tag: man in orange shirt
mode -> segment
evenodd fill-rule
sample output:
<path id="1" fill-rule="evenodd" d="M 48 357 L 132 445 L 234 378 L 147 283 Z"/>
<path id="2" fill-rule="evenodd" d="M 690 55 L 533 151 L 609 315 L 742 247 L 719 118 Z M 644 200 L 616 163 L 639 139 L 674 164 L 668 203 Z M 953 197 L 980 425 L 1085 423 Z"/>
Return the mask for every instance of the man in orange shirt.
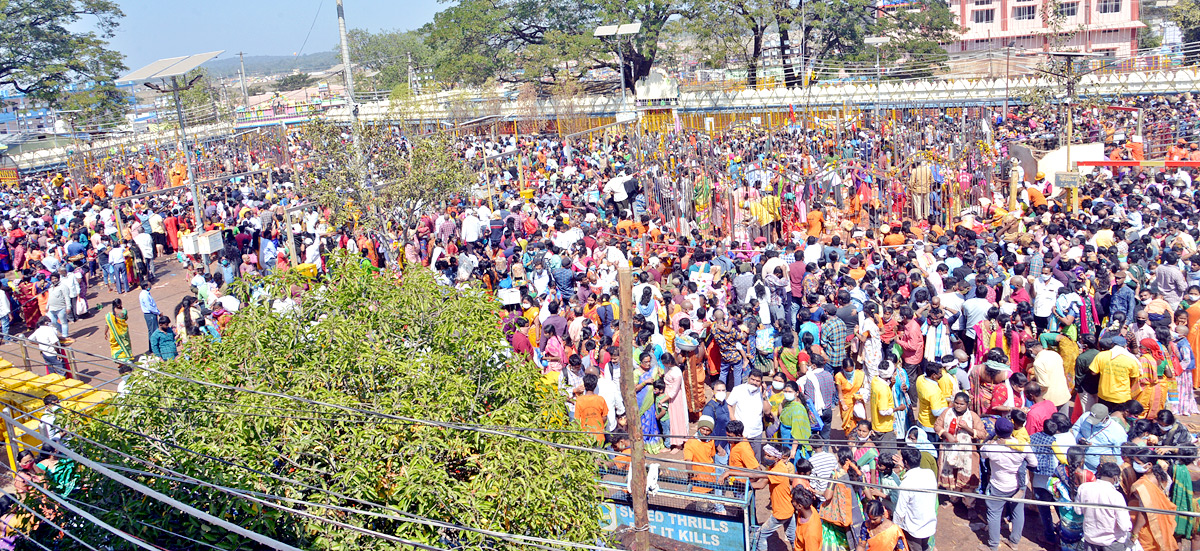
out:
<path id="1" fill-rule="evenodd" d="M 818 513 L 814 507 L 815 501 L 815 495 L 805 487 L 792 487 L 792 504 L 795 511 L 796 529 L 794 551 L 820 551 L 822 544 L 822 523 Z"/>
<path id="2" fill-rule="evenodd" d="M 795 510 L 792 504 L 792 488 L 799 479 L 786 475 L 795 474 L 794 466 L 783 453 L 772 445 L 767 445 L 763 447 L 764 463 L 770 465 L 769 471 L 776 474 L 767 475 L 767 483 L 770 489 L 770 504 L 772 513 L 760 528 L 752 550 L 764 549 L 767 545 L 767 539 L 781 526 L 785 526 L 786 542 L 790 548 L 794 546 L 795 534 Z"/>
<path id="3" fill-rule="evenodd" d="M 1187 142 L 1184 138 L 1179 138 L 1176 145 L 1171 147 L 1168 152 L 1167 160 L 1177 161 L 1186 158 L 1188 151 Z"/>
<path id="4" fill-rule="evenodd" d="M 824 230 L 824 216 L 821 210 L 814 209 L 807 214 L 807 223 L 808 225 L 807 236 L 820 237 Z"/>
<path id="5" fill-rule="evenodd" d="M 593 374 L 584 374 L 583 379 L 584 394 L 576 398 L 575 409 L 575 416 L 582 429 L 591 432 L 596 438 L 599 444 L 604 443 L 604 429 L 607 421 L 608 407 L 604 399 L 595 393 L 599 378 Z"/>
<path id="6" fill-rule="evenodd" d="M 685 461 L 714 465 L 716 453 L 716 447 L 711 435 L 715 426 L 715 421 L 711 416 L 702 415 L 697 422 L 697 435 L 685 442 L 683 450 Z M 716 466 L 689 465 L 691 482 L 716 483 Z M 694 493 L 711 493 L 713 488 L 705 486 L 693 486 L 690 490 Z"/>
<path id="7" fill-rule="evenodd" d="M 742 475 L 747 477 L 752 483 L 752 487 L 756 489 L 766 487 L 766 477 L 761 474 L 750 472 L 760 470 L 761 466 L 749 441 L 743 437 L 745 426 L 742 421 L 732 420 L 726 424 L 726 435 L 734 442 L 729 453 L 729 469 L 719 477 L 718 484 L 723 484 L 737 471 Z"/>

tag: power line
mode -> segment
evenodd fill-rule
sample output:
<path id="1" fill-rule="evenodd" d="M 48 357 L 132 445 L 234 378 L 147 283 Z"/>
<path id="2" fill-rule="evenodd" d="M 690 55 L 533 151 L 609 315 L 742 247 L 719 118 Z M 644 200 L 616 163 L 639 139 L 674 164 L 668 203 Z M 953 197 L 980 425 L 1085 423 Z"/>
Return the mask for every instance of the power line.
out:
<path id="1" fill-rule="evenodd" d="M 284 482 L 296 484 L 306 489 L 322 492 L 341 499 L 395 512 L 407 518 L 403 519 L 392 519 L 425 524 L 436 527 L 473 532 L 502 539 L 510 539 L 526 540 L 600 551 L 611 551 L 611 548 L 502 532 L 453 524 L 415 515 L 392 507 L 345 495 L 334 491 L 313 486 L 299 480 L 259 470 L 239 463 L 202 453 L 176 443 L 162 440 L 128 428 L 122 427 L 106 420 L 75 411 L 70 411 L 88 419 L 105 424 L 117 430 L 155 442 L 210 460 Z M 113 449 L 79 434 L 57 427 L 97 446 L 132 460 L 158 468 L 162 467 Z M 366 514 L 373 514 L 368 512 L 354 510 Z"/>
<path id="2" fill-rule="evenodd" d="M 301 47 L 298 52 L 296 57 L 303 54 L 304 49 L 311 34 L 319 17 L 319 15 L 324 3 L 324 0 L 320 0 L 313 21 L 303 42 Z"/>
<path id="3" fill-rule="evenodd" d="M 58 503 L 64 507 L 92 523 L 143 549 L 151 551 L 159 551 L 163 548 L 152 545 L 134 536 L 116 528 L 102 521 L 93 515 L 67 502 L 60 496 L 50 491 L 38 484 L 30 480 L 24 481 L 36 489 L 44 495 Z"/>
<path id="4" fill-rule="evenodd" d="M 175 507 L 193 516 L 250 539 L 265 546 L 282 551 L 302 551 L 295 547 L 240 527 L 235 524 L 190 506 L 127 478 L 108 469 L 73 451 L 60 443 L 52 443 L 36 431 L 31 430 L 0 410 L 0 418 L 23 431 L 45 445 L 53 445 L 55 450 L 83 465 L 94 469 L 98 472 L 137 492 L 152 498 L 167 505 Z"/>
<path id="5" fill-rule="evenodd" d="M 21 499 L 0 487 L 0 493 L 9 498 L 10 500 L 29 512 L 35 517 L 77 542 L 90 551 L 99 551 L 98 549 L 42 515 L 32 508 L 26 505 Z"/>

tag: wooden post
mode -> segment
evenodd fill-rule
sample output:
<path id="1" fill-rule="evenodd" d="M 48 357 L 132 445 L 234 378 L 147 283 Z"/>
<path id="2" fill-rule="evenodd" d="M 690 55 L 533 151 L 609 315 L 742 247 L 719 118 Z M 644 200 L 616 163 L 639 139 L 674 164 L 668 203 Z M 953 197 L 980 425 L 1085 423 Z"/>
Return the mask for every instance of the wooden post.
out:
<path id="1" fill-rule="evenodd" d="M 1011 171 L 1009 177 L 1010 181 L 1009 190 L 1009 199 L 1008 210 L 1011 212 L 1017 210 L 1018 179 L 1016 175 L 1016 171 Z"/>
<path id="2" fill-rule="evenodd" d="M 20 342 L 22 351 L 22 355 L 24 364 L 26 370 L 32 370 L 27 341 L 23 339 Z"/>
<path id="3" fill-rule="evenodd" d="M 645 444 L 638 420 L 630 417 L 627 424 L 629 437 L 632 443 L 630 470 L 630 492 L 634 517 L 634 542 L 633 551 L 649 551 L 649 521 L 646 483 Z M 635 412 L 639 410 L 635 388 L 637 381 L 633 359 L 633 336 L 632 318 L 633 314 L 632 277 L 630 266 L 626 265 L 618 266 L 619 297 L 620 303 L 619 334 L 620 338 L 619 353 L 622 382 L 622 397 L 625 404 Z"/>
<path id="4" fill-rule="evenodd" d="M 76 357 L 74 348 L 70 347 L 63 347 L 66 351 L 66 355 L 68 362 L 68 377 L 72 379 L 78 379 L 76 364 Z"/>

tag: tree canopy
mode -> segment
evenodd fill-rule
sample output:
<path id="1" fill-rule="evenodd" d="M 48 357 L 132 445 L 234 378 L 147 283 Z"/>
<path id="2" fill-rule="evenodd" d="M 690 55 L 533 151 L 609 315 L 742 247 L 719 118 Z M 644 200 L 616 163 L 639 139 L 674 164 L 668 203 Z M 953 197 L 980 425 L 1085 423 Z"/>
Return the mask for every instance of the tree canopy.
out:
<path id="1" fill-rule="evenodd" d="M 409 549 L 404 545 L 331 524 L 336 522 L 445 548 L 506 548 L 509 544 L 476 533 L 432 527 L 396 518 L 396 511 L 458 525 L 577 542 L 595 543 L 599 533 L 595 456 L 506 437 L 386 419 L 288 399 L 203 385 L 163 375 L 138 372 L 130 381 L 130 391 L 94 420 L 64 413 L 65 426 L 120 453 L 75 438 L 69 445 L 92 459 L 149 474 L 125 473 L 145 485 L 249 529 L 304 549 L 359 550 Z M 294 271 L 235 286 L 234 293 L 247 298 L 253 290 L 259 301 L 246 301 L 218 342 L 193 338 L 179 357 L 157 369 L 240 388 L 265 390 L 323 403 L 434 421 L 494 427 L 567 427 L 564 398 L 556 388 L 541 385 L 540 371 L 522 357 L 508 355 L 493 299 L 479 290 L 464 291 L 436 285 L 432 271 L 412 266 L 399 278 L 376 272 L 357 259 L 341 256 L 331 259 L 328 277 L 310 284 Z M 201 549 L 155 527 L 225 549 L 255 549 L 248 541 L 132 491 L 90 469 L 80 469 L 81 478 L 70 495 L 107 523 L 166 549 Z M 270 503 L 302 509 L 309 517 L 269 507 L 208 487 L 164 478 L 159 466 L 220 486 L 288 499 L 265 498 Z M 74 534 L 98 546 L 120 542 L 91 522 L 69 523 Z M 578 434 L 538 434 L 556 442 L 587 445 L 589 437 Z M 274 306 L 304 284 L 311 288 L 291 307 Z M 63 539 L 60 549 L 78 549 L 74 541 Z"/>
<path id="2" fill-rule="evenodd" d="M 115 1 L 106 0 L 2 0 L 0 6 L 0 84 L 56 105 L 65 99 L 70 86 L 96 81 L 112 82 L 124 68 L 122 55 L 108 48 L 107 39 L 111 38 L 123 14 Z M 93 30 L 81 30 L 89 19 L 95 21 Z"/>

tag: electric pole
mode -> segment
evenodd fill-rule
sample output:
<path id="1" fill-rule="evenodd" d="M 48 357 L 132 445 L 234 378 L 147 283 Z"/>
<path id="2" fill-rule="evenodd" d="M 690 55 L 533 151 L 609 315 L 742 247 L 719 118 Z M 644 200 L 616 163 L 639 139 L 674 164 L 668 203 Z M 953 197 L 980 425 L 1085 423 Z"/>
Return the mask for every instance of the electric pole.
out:
<path id="1" fill-rule="evenodd" d="M 336 4 L 340 38 L 341 53 L 343 64 L 343 70 L 345 91 L 351 116 L 351 129 L 353 153 L 360 184 L 366 187 L 367 183 L 366 167 L 363 161 L 358 115 L 359 115 L 359 108 L 355 97 L 351 63 L 346 26 L 344 16 L 343 0 L 337 0 Z"/>
<path id="2" fill-rule="evenodd" d="M 238 52 L 240 63 L 240 70 L 241 76 L 240 80 L 243 97 L 243 107 L 249 107 L 246 79 L 247 78 L 244 65 L 244 52 Z"/>
<path id="3" fill-rule="evenodd" d="M 414 71 L 413 67 L 411 51 L 406 52 L 407 56 L 407 71 L 409 94 L 411 95 L 415 95 L 416 91 L 414 87 Z"/>

